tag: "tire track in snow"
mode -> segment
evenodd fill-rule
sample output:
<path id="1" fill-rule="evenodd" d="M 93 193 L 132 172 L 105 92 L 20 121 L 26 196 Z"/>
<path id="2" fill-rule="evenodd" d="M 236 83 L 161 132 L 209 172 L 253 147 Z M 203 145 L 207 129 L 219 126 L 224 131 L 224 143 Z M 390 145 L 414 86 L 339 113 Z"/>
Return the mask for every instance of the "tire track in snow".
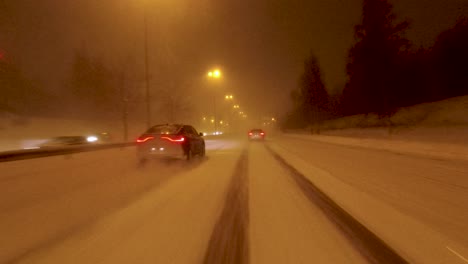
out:
<path id="1" fill-rule="evenodd" d="M 330 221 L 334 223 L 361 255 L 367 259 L 369 263 L 376 264 L 398 264 L 409 263 L 388 245 L 376 235 L 343 209 L 302 174 L 268 146 L 266 146 L 269 151 L 279 163 L 289 171 L 291 176 L 297 184 L 299 188 L 310 201 L 321 209 Z"/>
<path id="2" fill-rule="evenodd" d="M 203 261 L 204 264 L 217 264 L 222 263 L 227 264 L 231 263 L 236 264 L 249 264 L 249 250 L 248 227 L 249 223 L 248 174 L 247 167 L 248 169 L 247 149 L 241 155 L 238 161 L 233 175 L 227 191 L 225 203 L 222 211 L 213 229 Z"/>

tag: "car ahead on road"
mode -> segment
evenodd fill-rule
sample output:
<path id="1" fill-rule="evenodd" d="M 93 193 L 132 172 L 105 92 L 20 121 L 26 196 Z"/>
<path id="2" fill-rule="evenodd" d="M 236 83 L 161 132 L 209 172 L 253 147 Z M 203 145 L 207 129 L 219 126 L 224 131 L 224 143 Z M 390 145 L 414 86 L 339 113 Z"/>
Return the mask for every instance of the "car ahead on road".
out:
<path id="1" fill-rule="evenodd" d="M 195 128 L 189 125 L 177 124 L 162 124 L 160 125 L 156 125 L 150 128 L 137 139 L 137 155 L 140 162 L 144 162 L 153 158 L 184 158 L 188 160 L 192 159 L 196 155 L 203 157 L 205 156 L 205 141 L 203 137 L 203 133 L 198 133 Z"/>
<path id="2" fill-rule="evenodd" d="M 251 129 L 248 133 L 248 139 L 251 140 L 264 140 L 265 138 L 265 132 L 261 129 Z"/>

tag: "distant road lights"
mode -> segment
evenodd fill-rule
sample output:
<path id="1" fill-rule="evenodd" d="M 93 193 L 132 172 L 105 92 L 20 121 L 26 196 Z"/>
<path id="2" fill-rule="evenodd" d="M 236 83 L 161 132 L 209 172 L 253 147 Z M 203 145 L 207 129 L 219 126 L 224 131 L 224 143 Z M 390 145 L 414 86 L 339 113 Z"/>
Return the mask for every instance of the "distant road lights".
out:
<path id="1" fill-rule="evenodd" d="M 216 121 L 213 119 L 211 119 L 210 122 L 213 123 Z"/>
<path id="2" fill-rule="evenodd" d="M 226 95 L 225 98 L 227 100 L 233 100 L 233 96 L 231 93 L 230 95 Z"/>
<path id="3" fill-rule="evenodd" d="M 218 122 L 221 124 L 221 126 L 224 122 L 222 120 Z"/>
<path id="4" fill-rule="evenodd" d="M 271 121 L 275 122 L 277 120 L 274 118 L 272 118 Z"/>
<path id="5" fill-rule="evenodd" d="M 236 105 L 233 106 L 234 109 L 239 109 L 240 107 L 240 106 L 236 104 Z"/>
<path id="6" fill-rule="evenodd" d="M 206 117 L 201 118 L 204 120 L 202 121 L 206 121 Z"/>

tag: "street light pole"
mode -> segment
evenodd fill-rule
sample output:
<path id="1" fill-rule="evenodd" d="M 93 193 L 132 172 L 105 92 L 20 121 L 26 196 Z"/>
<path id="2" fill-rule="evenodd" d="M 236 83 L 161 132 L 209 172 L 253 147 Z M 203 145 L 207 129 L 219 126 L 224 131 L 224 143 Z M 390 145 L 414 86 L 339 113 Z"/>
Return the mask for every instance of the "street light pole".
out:
<path id="1" fill-rule="evenodd" d="M 146 105 L 147 127 L 148 129 L 151 125 L 151 117 L 150 94 L 149 73 L 149 68 L 148 47 L 148 33 L 147 16 L 147 12 L 145 7 L 144 14 L 144 39 L 145 65 L 145 76 L 146 96 Z"/>
<path id="2" fill-rule="evenodd" d="M 217 133 L 218 129 L 217 128 L 217 115 L 216 102 L 216 98 L 217 94 L 215 90 L 214 95 L 213 101 L 214 119 L 214 125 L 215 131 L 213 132 Z M 211 79 L 217 79 L 221 78 L 221 72 L 219 69 L 215 69 L 215 70 L 208 72 L 208 78 Z"/>
<path id="3" fill-rule="evenodd" d="M 218 129 L 217 128 L 217 115 L 216 100 L 216 91 L 215 93 L 213 102 L 214 110 L 214 125 L 215 131 L 213 132 L 217 133 Z"/>

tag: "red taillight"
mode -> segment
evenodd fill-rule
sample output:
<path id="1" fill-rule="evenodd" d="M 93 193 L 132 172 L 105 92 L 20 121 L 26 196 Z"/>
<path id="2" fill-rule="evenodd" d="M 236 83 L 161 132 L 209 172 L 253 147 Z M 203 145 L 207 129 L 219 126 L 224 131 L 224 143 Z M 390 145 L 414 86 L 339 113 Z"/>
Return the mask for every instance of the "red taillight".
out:
<path id="1" fill-rule="evenodd" d="M 139 137 L 136 141 L 137 143 L 141 143 L 154 139 L 154 137 L 152 136 L 149 136 L 145 137 Z"/>
<path id="2" fill-rule="evenodd" d="M 263 132 L 260 133 L 262 136 L 266 134 Z"/>
<path id="3" fill-rule="evenodd" d="M 181 136 L 175 137 L 162 136 L 164 137 L 161 137 L 161 139 L 165 139 L 170 141 L 173 142 L 181 143 L 185 141 L 185 137 Z"/>
<path id="4" fill-rule="evenodd" d="M 254 134 L 251 132 L 247 133 L 251 136 Z"/>

